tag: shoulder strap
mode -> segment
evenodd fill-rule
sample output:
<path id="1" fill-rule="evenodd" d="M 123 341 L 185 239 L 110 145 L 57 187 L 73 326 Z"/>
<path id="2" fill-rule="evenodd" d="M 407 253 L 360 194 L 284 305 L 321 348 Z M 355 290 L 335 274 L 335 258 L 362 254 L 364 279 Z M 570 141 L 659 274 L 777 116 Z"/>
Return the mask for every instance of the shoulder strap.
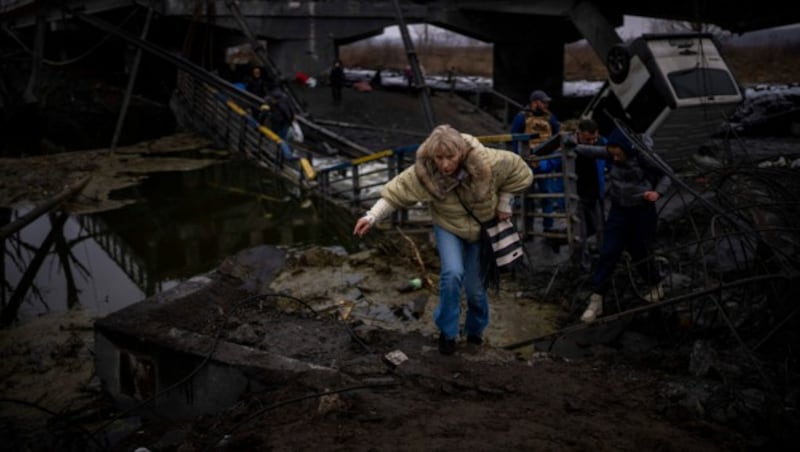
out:
<path id="1" fill-rule="evenodd" d="M 482 227 L 483 227 L 483 223 L 476 217 L 472 211 L 464 202 L 461 198 L 457 190 L 454 190 L 457 197 L 459 201 L 462 205 L 468 214 Z"/>

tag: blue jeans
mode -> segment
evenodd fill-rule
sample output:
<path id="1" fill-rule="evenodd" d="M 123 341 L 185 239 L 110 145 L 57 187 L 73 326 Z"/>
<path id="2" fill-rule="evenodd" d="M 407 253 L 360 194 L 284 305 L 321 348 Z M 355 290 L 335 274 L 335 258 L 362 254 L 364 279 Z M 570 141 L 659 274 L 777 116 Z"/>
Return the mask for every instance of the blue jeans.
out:
<path id="1" fill-rule="evenodd" d="M 465 335 L 481 337 L 489 321 L 489 310 L 487 294 L 480 277 L 480 241 L 470 243 L 434 224 L 434 232 L 437 248 L 441 261 L 440 286 L 440 301 L 434 312 L 434 320 L 442 335 L 449 339 L 458 338 L 461 309 L 461 288 L 465 290 L 467 301 L 467 311 L 465 325 Z"/>
<path id="2" fill-rule="evenodd" d="M 578 226 L 578 233 L 580 240 L 576 243 L 572 259 L 574 264 L 582 270 L 587 272 L 591 270 L 591 253 L 588 246 L 588 239 L 593 235 L 597 234 L 597 243 L 602 250 L 604 223 L 602 201 L 599 197 L 580 197 L 577 211 L 579 219 Z"/>
<path id="3" fill-rule="evenodd" d="M 273 125 L 273 130 L 283 141 L 287 141 L 288 137 L 288 133 L 291 125 L 291 123 L 277 123 Z"/>

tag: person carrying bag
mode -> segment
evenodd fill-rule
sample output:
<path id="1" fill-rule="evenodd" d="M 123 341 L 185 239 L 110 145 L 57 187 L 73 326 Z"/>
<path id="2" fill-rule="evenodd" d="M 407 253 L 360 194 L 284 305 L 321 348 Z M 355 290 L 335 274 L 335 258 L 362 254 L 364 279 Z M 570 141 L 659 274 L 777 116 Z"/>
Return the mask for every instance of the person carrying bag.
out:
<path id="1" fill-rule="evenodd" d="M 461 332 L 460 326 L 462 294 L 466 296 L 467 311 L 463 330 L 467 343 L 478 345 L 483 343 L 483 332 L 488 325 L 490 312 L 487 291 L 481 273 L 481 219 L 488 222 L 493 218 L 505 220 L 512 216 L 511 201 L 514 195 L 524 192 L 533 181 L 533 172 L 520 156 L 507 151 L 485 147 L 473 136 L 461 133 L 448 125 L 439 125 L 417 149 L 414 165 L 404 170 L 381 188 L 381 197 L 364 216 L 357 220 L 353 233 L 362 238 L 375 223 L 387 217 L 396 210 L 410 207 L 418 203 L 424 203 L 430 211 L 437 250 L 441 261 L 439 288 L 439 303 L 434 312 L 434 320 L 439 330 L 439 352 L 444 355 L 452 355 L 456 350 L 456 341 Z"/>

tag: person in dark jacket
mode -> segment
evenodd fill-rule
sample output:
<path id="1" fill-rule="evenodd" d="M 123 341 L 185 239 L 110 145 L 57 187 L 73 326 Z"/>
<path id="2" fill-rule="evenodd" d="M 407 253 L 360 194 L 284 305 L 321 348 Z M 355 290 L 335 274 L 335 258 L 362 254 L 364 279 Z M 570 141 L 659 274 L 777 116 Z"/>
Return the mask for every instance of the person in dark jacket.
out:
<path id="1" fill-rule="evenodd" d="M 332 95 L 334 104 L 340 104 L 342 99 L 342 90 L 345 80 L 344 69 L 341 60 L 336 59 L 330 73 L 329 80 L 332 91 Z"/>
<path id="2" fill-rule="evenodd" d="M 272 88 L 273 84 L 269 78 L 264 75 L 262 67 L 258 66 L 251 67 L 251 72 L 245 80 L 245 89 L 249 92 L 262 99 Z"/>
<path id="3" fill-rule="evenodd" d="M 588 239 L 595 234 L 601 235 L 604 228 L 605 159 L 578 154 L 575 159 L 576 189 L 579 199 L 579 203 L 577 211 L 579 240 L 571 257 L 574 265 L 587 272 L 591 270 L 591 256 L 587 243 Z M 599 127 L 596 121 L 590 118 L 583 118 L 578 123 L 577 132 L 564 136 L 564 146 L 569 147 L 573 145 L 601 146 L 606 147 L 607 139 L 599 134 Z M 602 248 L 602 237 L 598 237 L 598 248 Z M 556 171 L 561 171 L 560 164 Z"/>
<path id="4" fill-rule="evenodd" d="M 651 248 L 656 232 L 658 217 L 655 204 L 667 191 L 671 183 L 671 179 L 664 169 L 650 161 L 641 152 L 620 129 L 614 129 L 608 137 L 605 149 L 597 146 L 575 146 L 576 153 L 606 159 L 609 164 L 610 208 L 606 222 L 602 248 L 597 267 L 591 279 L 592 292 L 589 304 L 580 319 L 584 322 L 592 322 L 603 313 L 603 299 L 609 288 L 612 275 L 623 252 L 627 250 L 639 273 L 645 280 L 649 287 L 643 298 L 649 302 L 656 302 L 663 297 L 661 278 L 653 264 Z"/>
<path id="5" fill-rule="evenodd" d="M 381 65 L 375 72 L 371 79 L 370 83 L 373 89 L 381 88 L 383 86 L 382 79 L 382 74 L 383 68 Z"/>
<path id="6" fill-rule="evenodd" d="M 282 140 L 287 141 L 289 129 L 295 118 L 295 113 L 288 95 L 279 88 L 273 88 L 266 97 L 267 104 L 269 107 L 269 123 L 270 127 Z"/>

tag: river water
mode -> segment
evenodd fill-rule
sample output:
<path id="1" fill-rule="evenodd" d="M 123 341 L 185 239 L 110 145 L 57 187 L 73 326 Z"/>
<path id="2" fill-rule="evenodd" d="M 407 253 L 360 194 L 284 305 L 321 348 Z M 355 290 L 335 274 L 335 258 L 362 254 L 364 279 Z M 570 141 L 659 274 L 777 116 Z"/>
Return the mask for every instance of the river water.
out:
<path id="1" fill-rule="evenodd" d="M 45 239 L 53 230 L 51 220 L 45 215 L 4 241 L 4 271 L 2 297 L 4 303 L 10 299 L 27 271 L 37 271 L 18 314 L 21 322 L 41 315 L 64 312 L 76 303 L 93 317 L 102 316 L 174 286 L 190 277 L 213 270 L 223 259 L 241 250 L 261 244 L 302 246 L 307 245 L 354 247 L 348 226 L 330 218 L 326 209 L 317 201 L 299 196 L 295 189 L 252 163 L 240 160 L 227 160 L 196 171 L 153 173 L 138 186 L 112 193 L 112 197 L 134 201 L 122 208 L 91 214 L 70 216 L 61 228 L 55 230 L 56 244 L 63 243 L 68 253 L 55 252 L 59 245 L 52 247 L 38 268 L 34 269 L 31 264 Z M 28 212 L 34 206 L 18 207 L 11 215 L 12 220 Z"/>

